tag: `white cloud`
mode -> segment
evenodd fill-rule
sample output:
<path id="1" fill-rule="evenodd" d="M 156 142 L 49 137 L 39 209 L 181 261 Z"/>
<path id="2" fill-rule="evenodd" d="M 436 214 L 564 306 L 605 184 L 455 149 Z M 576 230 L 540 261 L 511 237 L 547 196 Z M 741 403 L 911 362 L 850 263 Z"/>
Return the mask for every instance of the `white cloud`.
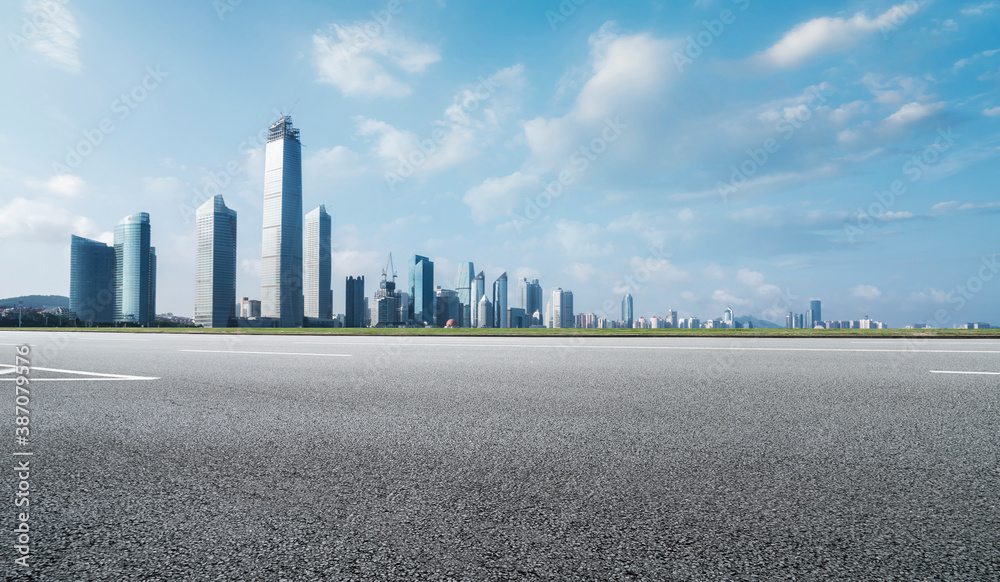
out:
<path id="1" fill-rule="evenodd" d="M 988 50 L 977 53 L 969 57 L 961 59 L 954 64 L 953 71 L 957 72 L 961 69 L 966 67 L 983 58 L 988 58 L 1000 53 L 1000 49 L 991 49 L 993 50 Z"/>
<path id="2" fill-rule="evenodd" d="M 790 68 L 798 66 L 813 58 L 826 53 L 846 51 L 866 37 L 880 30 L 890 30 L 899 22 L 908 18 L 918 9 L 909 3 L 896 5 L 875 18 L 870 18 L 864 13 L 856 13 L 852 18 L 834 17 L 821 17 L 799 24 L 786 33 L 778 42 L 757 56 L 756 60 L 763 65 L 774 68 Z"/>
<path id="3" fill-rule="evenodd" d="M 997 2 L 992 1 L 961 9 L 961 14 L 968 16 L 976 16 L 981 15 L 986 12 L 997 6 Z"/>
<path id="4" fill-rule="evenodd" d="M 563 272 L 571 276 L 578 282 L 583 283 L 587 282 L 595 275 L 599 272 L 597 268 L 588 263 L 573 262 L 563 269 Z"/>
<path id="5" fill-rule="evenodd" d="M 717 264 L 713 262 L 706 267 L 703 271 L 703 276 L 708 279 L 724 280 L 728 280 L 728 276 L 727 276 L 722 268 Z"/>
<path id="6" fill-rule="evenodd" d="M 482 223 L 492 219 L 507 218 L 514 210 L 524 197 L 537 192 L 540 187 L 541 183 L 538 177 L 532 174 L 523 174 L 519 171 L 508 176 L 500 178 L 489 178 L 479 185 L 468 190 L 462 200 L 471 209 L 473 217 L 477 222 Z"/>
<path id="7" fill-rule="evenodd" d="M 730 307 L 749 308 L 753 306 L 753 302 L 752 300 L 740 298 L 730 293 L 726 290 L 715 290 L 712 295 L 712 300 L 721 305 L 724 305 Z"/>
<path id="8" fill-rule="evenodd" d="M 869 300 L 874 300 L 881 297 L 882 293 L 877 287 L 870 285 L 859 285 L 854 289 L 852 294 L 853 296 Z"/>
<path id="9" fill-rule="evenodd" d="M 695 218 L 695 214 L 692 210 L 688 208 L 683 208 L 677 215 L 677 220 L 684 222 L 690 222 Z"/>
<path id="10" fill-rule="evenodd" d="M 601 243 L 599 239 L 603 232 L 600 226 L 593 224 L 586 224 L 565 219 L 560 219 L 549 236 L 551 241 L 561 248 L 568 257 L 596 257 L 610 254 L 614 247 L 609 243 Z"/>
<path id="11" fill-rule="evenodd" d="M 28 241 L 46 243 L 64 243 L 68 245 L 72 234 L 107 242 L 111 234 L 102 232 L 91 219 L 73 214 L 63 205 L 41 200 L 31 200 L 21 197 L 12 199 L 6 206 L 0 208 L 0 239 L 16 238 L 23 242 Z"/>
<path id="12" fill-rule="evenodd" d="M 737 272 L 737 281 L 746 286 L 753 288 L 758 288 L 764 284 L 764 274 L 749 269 L 743 268 Z"/>
<path id="13" fill-rule="evenodd" d="M 303 162 L 303 174 L 324 182 L 328 182 L 356 176 L 365 172 L 365 168 L 362 163 L 360 155 L 344 146 L 336 146 L 332 148 L 320 150 L 308 156 Z"/>
<path id="14" fill-rule="evenodd" d="M 889 211 L 877 216 L 878 219 L 884 221 L 890 221 L 911 219 L 915 216 L 913 213 L 906 211 Z"/>
<path id="15" fill-rule="evenodd" d="M 333 25 L 332 36 L 317 34 L 313 36 L 314 55 L 319 81 L 336 87 L 349 96 L 368 96 L 402 97 L 411 93 L 412 89 L 407 83 L 399 79 L 396 75 L 421 73 L 429 66 L 439 61 L 441 57 L 438 49 L 427 44 L 413 42 L 383 27 L 379 29 L 381 33 L 374 36 L 367 34 L 364 22 L 350 25 Z"/>
<path id="16" fill-rule="evenodd" d="M 25 180 L 25 184 L 32 189 L 46 193 L 69 197 L 78 197 L 85 189 L 86 185 L 83 179 L 78 176 L 67 174 L 57 175 L 44 182 L 33 178 L 29 178 Z"/>
<path id="17" fill-rule="evenodd" d="M 902 106 L 899 110 L 889 116 L 885 120 L 886 123 L 899 126 L 909 124 L 923 119 L 935 114 L 943 109 L 945 105 L 943 102 L 931 103 L 920 103 L 912 102 Z"/>
<path id="18" fill-rule="evenodd" d="M 566 116 L 548 119 L 540 117 L 524 123 L 524 134 L 532 153 L 537 172 L 558 171 L 568 164 L 571 153 L 601 136 L 608 120 L 622 117 L 625 124 L 642 119 L 644 114 L 662 110 L 662 98 L 668 83 L 677 73 L 669 57 L 675 43 L 646 34 L 623 35 L 615 32 L 615 23 L 609 21 L 589 39 L 591 50 L 591 74 L 578 94 L 572 109 Z M 643 128 L 632 125 L 623 132 L 642 132 Z"/>
<path id="19" fill-rule="evenodd" d="M 58 2 L 50 0 L 27 0 L 24 10 L 28 21 L 36 23 L 36 32 L 20 38 L 24 40 L 31 51 L 39 55 L 53 67 L 72 73 L 81 73 L 83 68 L 79 53 L 78 41 L 81 35 L 75 18 L 64 2 Z"/>
<path id="20" fill-rule="evenodd" d="M 995 107 L 991 108 L 988 108 L 983 111 L 983 114 L 987 116 L 996 117 L 1000 116 L 1000 107 Z"/>

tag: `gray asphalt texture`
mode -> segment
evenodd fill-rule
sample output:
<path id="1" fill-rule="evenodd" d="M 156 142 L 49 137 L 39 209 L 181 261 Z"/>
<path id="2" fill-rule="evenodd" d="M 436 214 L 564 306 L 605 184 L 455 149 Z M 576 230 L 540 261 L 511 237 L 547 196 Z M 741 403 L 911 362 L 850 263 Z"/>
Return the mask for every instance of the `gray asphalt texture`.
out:
<path id="1" fill-rule="evenodd" d="M 417 338 L 161 336 L 0 332 L 0 362 L 13 364 L 15 343 L 32 345 L 32 366 L 159 378 L 154 380 L 104 381 L 61 372 L 34 371 L 31 395 L 32 553 L 30 573 L 13 565 L 14 474 L 5 470 L 1 573 L 12 580 L 1000 580 L 1000 375 L 931 374 L 931 370 L 1000 372 L 1000 340 L 941 340 L 648 338 Z M 9 459 L 14 448 L 13 386 L 7 373 L 3 388 L 1 452 Z"/>

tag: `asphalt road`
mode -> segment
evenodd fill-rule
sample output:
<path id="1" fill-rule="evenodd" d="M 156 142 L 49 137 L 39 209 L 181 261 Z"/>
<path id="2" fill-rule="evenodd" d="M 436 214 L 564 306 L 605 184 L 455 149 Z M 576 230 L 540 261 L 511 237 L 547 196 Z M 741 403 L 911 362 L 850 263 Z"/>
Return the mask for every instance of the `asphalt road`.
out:
<path id="1" fill-rule="evenodd" d="M 6 579 L 72 580 L 1000 580 L 1000 341 L 954 340 L 638 338 L 368 338 L 16 333 L 0 332 L 2 455 L 30 451 L 30 576 L 14 562 L 17 472 L 5 471 L 0 544 Z M 14 346 L 31 344 L 30 440 L 23 446 L 14 441 Z"/>

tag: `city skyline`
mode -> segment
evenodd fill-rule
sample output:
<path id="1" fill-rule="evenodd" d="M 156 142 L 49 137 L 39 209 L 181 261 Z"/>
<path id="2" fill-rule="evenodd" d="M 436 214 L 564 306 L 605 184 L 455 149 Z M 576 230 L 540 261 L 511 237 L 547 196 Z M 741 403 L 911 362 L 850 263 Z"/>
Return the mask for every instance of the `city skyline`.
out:
<path id="1" fill-rule="evenodd" d="M 717 0 L 684 7 L 633 3 L 579 6 L 571 16 L 526 2 L 510 10 L 408 3 L 384 25 L 373 20 L 385 4 L 332 7 L 305 1 L 264 49 L 242 32 L 270 21 L 261 6 L 241 5 L 221 17 L 203 4 L 183 2 L 123 27 L 126 15 L 82 3 L 61 4 L 55 43 L 28 37 L 0 66 L 39 91 L 2 97 L 19 115 L 1 132 L 3 247 L 30 260 L 28 276 L 8 283 L 2 294 L 68 293 L 71 234 L 110 244 L 110 219 L 142 209 L 155 216 L 160 278 L 158 311 L 193 315 L 197 208 L 218 192 L 241 215 L 237 296 L 259 296 L 266 127 L 283 112 L 293 112 L 308 136 L 301 153 L 303 206 L 336 208 L 332 235 L 334 307 L 343 303 L 338 282 L 351 275 L 377 280 L 386 253 L 421 253 L 436 265 L 436 279 L 449 286 L 460 261 L 474 258 L 491 283 L 499 273 L 574 289 L 579 311 L 597 310 L 631 292 L 640 315 L 674 309 L 683 317 L 716 315 L 726 306 L 782 324 L 786 311 L 807 312 L 809 297 L 821 296 L 831 316 L 854 319 L 866 313 L 894 325 L 1000 320 L 996 301 L 997 249 L 991 233 L 999 204 L 987 185 L 995 183 L 1000 103 L 995 100 L 997 7 L 981 4 L 863 2 L 759 5 Z M 148 22 L 183 22 L 207 33 L 182 48 Z M 21 19 L 44 13 L 31 1 L 0 10 L 13 34 L 22 33 Z M 258 75 L 231 65 L 245 60 L 266 68 L 274 76 L 262 92 Z M 372 22 L 379 33 L 360 45 L 355 41 Z M 800 42 L 803 26 L 818 33 L 816 44 Z M 205 59 L 229 45 L 238 57 Z M 118 55 L 123 43 L 135 49 L 127 59 Z"/>

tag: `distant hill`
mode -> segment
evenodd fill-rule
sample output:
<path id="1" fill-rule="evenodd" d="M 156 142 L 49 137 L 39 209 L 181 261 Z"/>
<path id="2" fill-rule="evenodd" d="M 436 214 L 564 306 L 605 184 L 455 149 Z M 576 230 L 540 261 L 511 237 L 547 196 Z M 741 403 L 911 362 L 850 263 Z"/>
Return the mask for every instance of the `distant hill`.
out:
<path id="1" fill-rule="evenodd" d="M 754 328 L 761 329 L 777 329 L 785 327 L 771 322 L 766 320 L 762 320 L 752 316 L 742 316 L 736 318 L 736 323 L 742 324 L 748 320 L 752 322 Z"/>
<path id="2" fill-rule="evenodd" d="M 19 301 L 23 301 L 23 308 L 37 308 L 46 309 L 56 307 L 69 307 L 69 298 L 64 296 L 52 295 L 31 295 L 0 299 L 0 307 L 17 307 Z"/>

